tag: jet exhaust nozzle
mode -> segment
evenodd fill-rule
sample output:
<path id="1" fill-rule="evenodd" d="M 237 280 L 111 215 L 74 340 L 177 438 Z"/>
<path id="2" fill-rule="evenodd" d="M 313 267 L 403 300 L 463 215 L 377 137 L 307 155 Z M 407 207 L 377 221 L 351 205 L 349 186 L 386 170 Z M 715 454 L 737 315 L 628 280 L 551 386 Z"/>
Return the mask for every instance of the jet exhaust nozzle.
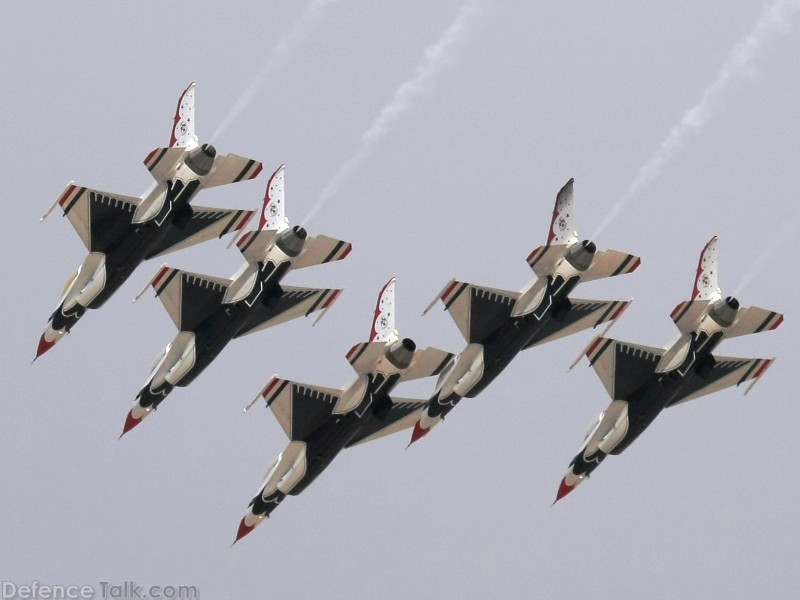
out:
<path id="1" fill-rule="evenodd" d="M 566 254 L 566 260 L 578 271 L 582 272 L 589 268 L 592 262 L 596 250 L 596 246 L 591 240 L 585 240 L 570 247 Z"/>
<path id="2" fill-rule="evenodd" d="M 307 237 L 307 232 L 302 226 L 295 226 L 290 229 L 286 229 L 278 235 L 276 242 L 277 247 L 286 255 L 293 258 L 299 255 L 303 248 Z"/>
<path id="3" fill-rule="evenodd" d="M 408 338 L 394 342 L 387 351 L 386 355 L 390 363 L 398 369 L 406 369 L 411 363 L 416 349 L 416 345 L 414 341 Z"/>
<path id="4" fill-rule="evenodd" d="M 712 306 L 709 312 L 709 316 L 722 327 L 730 327 L 736 319 L 737 313 L 740 306 L 739 302 L 735 297 L 729 296 L 725 298 L 717 300 Z"/>
<path id="5" fill-rule="evenodd" d="M 208 174 L 213 166 L 214 161 L 216 154 L 216 149 L 210 144 L 205 144 L 190 151 L 184 162 L 195 173 L 200 176 L 204 176 Z"/>

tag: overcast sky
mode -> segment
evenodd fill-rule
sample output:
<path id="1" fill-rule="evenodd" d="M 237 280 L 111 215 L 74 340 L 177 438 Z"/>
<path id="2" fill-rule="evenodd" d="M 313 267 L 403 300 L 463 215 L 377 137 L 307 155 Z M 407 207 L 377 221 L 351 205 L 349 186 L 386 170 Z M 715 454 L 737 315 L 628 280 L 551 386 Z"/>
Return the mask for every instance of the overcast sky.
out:
<path id="1" fill-rule="evenodd" d="M 201 598 L 454 598 L 787 597 L 795 595 L 800 534 L 797 475 L 797 354 L 800 118 L 800 3 L 748 1 L 666 2 L 371 2 L 345 0 L 310 2 L 58 2 L 9 4 L 0 25 L 4 177 L 3 378 L 5 385 L 0 433 L 0 579 L 22 585 L 123 583 L 198 586 Z M 400 335 L 456 352 L 465 344 L 446 311 L 420 312 L 451 277 L 517 291 L 532 277 L 524 257 L 546 239 L 555 193 L 574 176 L 578 234 L 606 247 L 639 254 L 643 265 L 632 275 L 581 285 L 575 297 L 636 300 L 611 333 L 617 338 L 660 347 L 675 338 L 670 310 L 690 295 L 698 254 L 712 235 L 719 235 L 720 285 L 743 303 L 786 313 L 780 330 L 723 342 L 719 354 L 778 360 L 748 397 L 735 388 L 667 411 L 622 455 L 611 457 L 575 492 L 551 508 L 560 479 L 608 397 L 586 360 L 568 375 L 566 369 L 592 337 L 587 332 L 523 353 L 478 399 L 466 400 L 427 437 L 406 451 L 410 431 L 346 451 L 301 496 L 288 498 L 257 531 L 231 548 L 238 524 L 268 467 L 288 441 L 269 409 L 241 410 L 272 374 L 327 387 L 344 387 L 354 375 L 344 356 L 352 344 L 367 339 L 376 293 L 394 275 Z M 310 230 L 354 242 L 348 260 L 289 274 L 288 284 L 345 288 L 345 293 L 315 328 L 307 318 L 237 340 L 190 387 L 176 389 L 147 422 L 117 442 L 122 424 L 157 354 L 176 334 L 167 313 L 151 293 L 130 302 L 162 262 L 146 262 L 101 310 L 88 312 L 69 337 L 31 366 L 37 342 L 68 278 L 85 257 L 85 247 L 59 210 L 41 224 L 37 220 L 69 182 L 139 196 L 152 182 L 141 161 L 153 149 L 167 144 L 178 95 L 195 80 L 197 134 L 218 149 L 260 159 L 266 171 L 256 180 L 201 192 L 197 204 L 257 209 L 270 172 L 285 162 L 287 217 Z M 224 239 L 167 256 L 172 266 L 226 278 L 243 260 Z M 433 379 L 398 389 L 399 395 L 428 397 Z"/>

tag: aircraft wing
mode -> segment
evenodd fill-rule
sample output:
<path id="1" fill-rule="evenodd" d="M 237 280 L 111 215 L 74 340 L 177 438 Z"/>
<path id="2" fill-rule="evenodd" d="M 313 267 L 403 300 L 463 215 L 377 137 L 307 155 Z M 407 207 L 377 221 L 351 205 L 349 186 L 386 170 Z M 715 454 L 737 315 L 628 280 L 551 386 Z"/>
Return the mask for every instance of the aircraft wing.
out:
<path id="1" fill-rule="evenodd" d="M 442 301 L 464 337 L 469 342 L 478 342 L 482 340 L 509 318 L 514 305 L 521 293 L 501 289 L 478 286 L 452 279 L 443 289 L 439 296 Z"/>
<path id="2" fill-rule="evenodd" d="M 605 250 L 596 252 L 589 268 L 581 274 L 581 281 L 585 282 L 629 273 L 635 270 L 641 263 L 640 257 L 615 250 Z"/>
<path id="3" fill-rule="evenodd" d="M 429 347 L 423 350 L 419 350 L 415 351 L 411 364 L 401 372 L 400 382 L 433 376 L 439 374 L 453 357 L 453 354 L 433 347 Z"/>
<path id="4" fill-rule="evenodd" d="M 109 245 L 129 232 L 133 215 L 141 199 L 92 189 L 75 185 L 71 181 L 57 201 L 89 251 L 105 251 Z"/>
<path id="5" fill-rule="evenodd" d="M 367 417 L 358 432 L 345 447 L 349 447 L 359 444 L 375 440 L 390 434 L 401 431 L 414 425 L 427 405 L 428 401 L 423 400 L 400 398 L 392 398 L 388 411 L 378 411 L 379 417 L 374 412 Z"/>
<path id="6" fill-rule="evenodd" d="M 343 259 L 349 254 L 353 244 L 323 235 L 307 238 L 300 254 L 293 262 L 293 268 L 301 268 Z"/>
<path id="7" fill-rule="evenodd" d="M 273 376 L 262 390 L 261 395 L 266 401 L 279 423 L 290 440 L 304 440 L 318 428 L 332 417 L 332 412 L 343 390 L 299 383 Z"/>
<path id="8" fill-rule="evenodd" d="M 610 301 L 569 299 L 570 305 L 569 309 L 547 319 L 535 337 L 526 345 L 525 349 L 552 341 L 590 328 L 594 328 L 603 323 L 617 319 L 627 308 L 632 301 Z"/>
<path id="9" fill-rule="evenodd" d="M 341 294 L 342 289 L 325 289 L 281 286 L 281 293 L 276 297 L 272 296 L 255 306 L 251 316 L 239 332 L 234 337 L 239 337 L 283 323 L 299 317 L 307 316 L 313 312 L 320 310 L 324 313 Z"/>
<path id="10" fill-rule="evenodd" d="M 188 218 L 171 227 L 163 240 L 146 258 L 162 255 L 181 249 L 215 238 L 220 238 L 230 232 L 239 231 L 252 217 L 255 211 L 245 210 L 211 208 L 188 205 L 184 208 L 191 211 Z"/>
<path id="11" fill-rule="evenodd" d="M 587 356 L 611 398 L 625 400 L 637 389 L 652 378 L 665 349 L 621 342 L 610 338 L 598 336 L 585 352 Z"/>
<path id="12" fill-rule="evenodd" d="M 255 178 L 260 172 L 262 168 L 261 162 L 234 154 L 228 154 L 223 156 L 215 158 L 213 166 L 209 174 L 203 177 L 203 187 L 206 188 L 238 182 Z"/>
<path id="13" fill-rule="evenodd" d="M 753 381 L 745 392 L 746 394 L 750 389 L 774 362 L 774 358 L 767 359 L 763 358 L 743 358 L 715 356 L 715 362 L 710 371 L 702 376 L 698 374 L 693 374 L 679 397 L 673 400 L 668 406 L 674 406 L 732 386 L 737 386 L 749 380 Z"/>
<path id="14" fill-rule="evenodd" d="M 152 279 L 150 283 L 178 329 L 182 331 L 192 331 L 199 323 L 220 306 L 231 280 L 222 278 L 217 278 L 163 266 Z"/>

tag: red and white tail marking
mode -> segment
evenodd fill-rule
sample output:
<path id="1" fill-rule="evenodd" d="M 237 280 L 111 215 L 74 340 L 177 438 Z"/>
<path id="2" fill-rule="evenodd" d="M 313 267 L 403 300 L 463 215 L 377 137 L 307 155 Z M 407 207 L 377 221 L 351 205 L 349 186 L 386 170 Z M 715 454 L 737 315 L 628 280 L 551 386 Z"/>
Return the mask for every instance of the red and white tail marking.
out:
<path id="1" fill-rule="evenodd" d="M 288 227 L 288 221 L 285 216 L 284 193 L 284 177 L 285 165 L 281 164 L 278 168 L 272 175 L 268 181 L 264 198 L 262 210 L 259 222 L 259 230 L 270 229 L 282 230 Z"/>
<path id="2" fill-rule="evenodd" d="M 193 81 L 181 95 L 177 105 L 169 146 L 172 147 L 182 147 L 190 150 L 198 146 L 198 139 L 195 133 L 194 108 L 194 96 L 195 84 Z"/>
<path id="3" fill-rule="evenodd" d="M 716 300 L 722 297 L 721 292 L 718 286 L 718 277 L 717 236 L 714 236 L 706 245 L 700 255 L 692 296 L 692 300 Z"/>
<path id="4" fill-rule="evenodd" d="M 378 296 L 369 340 L 370 342 L 374 341 L 391 342 L 396 340 L 398 336 L 395 327 L 394 292 L 394 286 L 396 278 L 392 277 L 383 288 Z"/>
<path id="5" fill-rule="evenodd" d="M 550 227 L 547 240 L 547 245 L 558 244 L 565 244 L 569 245 L 578 241 L 577 234 L 573 229 L 574 213 L 573 190 L 574 179 L 571 178 L 561 189 L 557 195 Z"/>

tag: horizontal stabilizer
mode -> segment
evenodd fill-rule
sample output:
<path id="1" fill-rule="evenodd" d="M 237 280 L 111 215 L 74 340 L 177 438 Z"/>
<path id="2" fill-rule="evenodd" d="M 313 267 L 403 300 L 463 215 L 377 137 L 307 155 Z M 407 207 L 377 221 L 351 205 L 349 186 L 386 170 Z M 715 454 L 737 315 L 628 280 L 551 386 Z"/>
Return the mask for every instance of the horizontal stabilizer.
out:
<path id="1" fill-rule="evenodd" d="M 631 303 L 631 301 L 612 301 L 571 299 L 569 308 L 546 320 L 533 339 L 526 345 L 525 349 L 552 341 L 615 320 L 621 316 Z"/>
<path id="2" fill-rule="evenodd" d="M 545 277 L 553 273 L 559 261 L 563 259 L 569 247 L 567 244 L 558 244 L 554 245 L 540 246 L 531 251 L 526 260 L 531 268 L 538 277 Z"/>
<path id="3" fill-rule="evenodd" d="M 737 319 L 732 326 L 726 329 L 725 335 L 727 338 L 773 330 L 777 328 L 783 321 L 784 315 L 758 307 L 750 307 L 748 308 L 740 309 L 737 314 Z"/>
<path id="4" fill-rule="evenodd" d="M 309 385 L 288 380 L 273 376 L 262 390 L 260 394 L 266 401 L 279 423 L 290 440 L 304 440 L 318 428 L 331 418 L 333 410 L 342 394 L 342 390 Z"/>
<path id="5" fill-rule="evenodd" d="M 282 286 L 278 296 L 270 296 L 253 308 L 251 316 L 235 337 L 239 337 L 283 323 L 299 317 L 304 317 L 318 310 L 323 311 L 317 321 L 341 294 L 342 289 L 325 289 Z"/>
<path id="6" fill-rule="evenodd" d="M 689 380 L 682 390 L 680 396 L 674 399 L 668 406 L 672 406 L 682 403 L 734 386 L 738 386 L 747 381 L 753 381 L 745 392 L 746 394 L 764 374 L 774 361 L 774 358 L 767 359 L 763 358 L 743 358 L 714 356 L 714 364 L 710 370 L 702 374 L 692 373 Z"/>
<path id="7" fill-rule="evenodd" d="M 274 242 L 278 235 L 278 231 L 273 229 L 267 229 L 267 230 L 249 231 L 243 234 L 235 243 L 248 263 L 254 264 L 264 260 L 269 246 Z"/>
<path id="8" fill-rule="evenodd" d="M 371 372 L 375 364 L 384 354 L 386 350 L 387 343 L 382 341 L 375 341 L 373 342 L 366 342 L 355 344 L 348 352 L 346 357 L 354 369 L 359 375 Z"/>
<path id="9" fill-rule="evenodd" d="M 687 333 L 696 329 L 699 321 L 704 315 L 710 303 L 710 300 L 691 300 L 682 302 L 675 307 L 670 315 L 672 319 L 681 333 Z"/>
<path id="10" fill-rule="evenodd" d="M 612 277 L 633 272 L 641 263 L 641 259 L 637 256 L 613 250 L 605 250 L 596 252 L 591 264 L 587 270 L 580 275 L 583 282 Z"/>
<path id="11" fill-rule="evenodd" d="M 262 168 L 261 162 L 234 154 L 228 154 L 223 156 L 219 156 L 215 158 L 213 166 L 209 174 L 203 177 L 203 187 L 207 188 L 249 180 L 255 178 L 260 172 Z"/>
<path id="12" fill-rule="evenodd" d="M 164 182 L 171 176 L 172 172 L 178 163 L 182 161 L 187 153 L 187 149 L 183 147 L 178 146 L 169 148 L 157 148 L 151 151 L 144 160 L 144 164 L 157 182 Z"/>
<path id="13" fill-rule="evenodd" d="M 437 375 L 441 372 L 454 356 L 452 353 L 433 347 L 429 347 L 422 350 L 417 350 L 414 354 L 411 364 L 401 372 L 400 382 L 408 381 Z"/>
<path id="14" fill-rule="evenodd" d="M 300 254 L 293 262 L 293 269 L 301 268 L 343 259 L 349 254 L 352 249 L 353 244 L 323 235 L 322 235 L 307 238 Z"/>
<path id="15" fill-rule="evenodd" d="M 439 296 L 445 308 L 450 314 L 464 337 L 469 343 L 480 342 L 509 318 L 520 293 L 501 289 L 478 286 L 452 279 L 443 289 Z M 430 309 L 432 303 L 426 311 Z"/>
<path id="16" fill-rule="evenodd" d="M 609 395 L 613 399 L 627 400 L 632 393 L 651 379 L 665 349 L 621 342 L 610 338 L 597 337 L 587 350 L 586 354 Z"/>
<path id="17" fill-rule="evenodd" d="M 368 416 L 356 435 L 347 443 L 346 448 L 359 444 L 372 441 L 403 430 L 412 427 L 419 419 L 429 401 L 423 400 L 400 398 L 391 398 L 391 405 L 388 411 L 379 411 Z"/>
<path id="18" fill-rule="evenodd" d="M 100 191 L 76 185 L 71 181 L 57 201 L 87 248 L 91 252 L 105 252 L 109 246 L 130 230 L 133 215 L 142 198 Z"/>
<path id="19" fill-rule="evenodd" d="M 164 266 L 156 274 L 150 283 L 178 329 L 182 331 L 192 331 L 206 318 L 221 305 L 227 289 L 232 281 L 228 279 L 212 277 Z"/>
<path id="20" fill-rule="evenodd" d="M 171 226 L 166 236 L 160 243 L 146 258 L 150 258 L 183 249 L 214 238 L 220 238 L 229 233 L 239 231 L 247 224 L 254 214 L 255 211 L 230 209 L 221 209 L 187 205 L 181 210 L 186 210 L 190 216 L 184 219 L 179 219 L 176 225 Z"/>

